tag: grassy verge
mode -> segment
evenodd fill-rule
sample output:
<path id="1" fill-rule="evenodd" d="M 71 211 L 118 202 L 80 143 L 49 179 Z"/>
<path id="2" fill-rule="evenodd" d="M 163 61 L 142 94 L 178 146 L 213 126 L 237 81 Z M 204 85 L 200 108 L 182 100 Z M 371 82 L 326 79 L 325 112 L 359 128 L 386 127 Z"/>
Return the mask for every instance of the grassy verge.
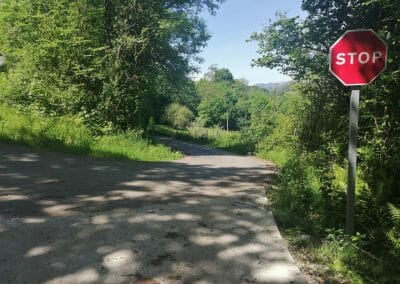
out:
<path id="1" fill-rule="evenodd" d="M 334 163 L 327 165 L 328 158 L 324 157 L 322 153 L 307 154 L 295 152 L 287 148 L 276 147 L 271 150 L 258 153 L 260 157 L 273 161 L 280 166 L 280 174 L 277 181 L 277 189 L 273 190 L 268 193 L 271 203 L 271 207 L 281 232 L 288 244 L 290 251 L 303 271 L 311 282 L 316 283 L 400 283 L 400 267 L 392 264 L 400 261 L 399 256 L 393 252 L 384 234 L 385 226 L 370 223 L 373 218 L 381 220 L 383 225 L 385 219 L 384 211 L 372 203 L 368 191 L 368 187 L 362 180 L 362 175 L 358 176 L 357 192 L 357 231 L 363 232 L 351 238 L 346 237 L 344 231 L 345 222 L 346 184 L 346 172 L 344 168 Z"/>
<path id="2" fill-rule="evenodd" d="M 171 151 L 168 147 L 150 140 L 143 138 L 139 132 L 135 131 L 129 131 L 125 133 L 95 137 L 92 133 L 82 122 L 79 118 L 70 116 L 60 117 L 43 117 L 36 113 L 32 112 L 22 112 L 12 107 L 0 104 L 0 141 L 10 143 L 28 146 L 41 149 L 46 149 L 68 153 L 88 155 L 98 157 L 107 157 L 134 160 L 147 161 L 160 161 L 177 159 L 182 157 L 181 153 Z"/>
<path id="3" fill-rule="evenodd" d="M 186 130 L 177 130 L 166 126 L 156 125 L 154 130 L 156 134 L 170 137 L 186 141 L 193 142 L 240 154 L 248 154 L 248 147 L 243 140 L 240 132 L 231 131 L 229 132 L 216 128 L 191 127 Z"/>

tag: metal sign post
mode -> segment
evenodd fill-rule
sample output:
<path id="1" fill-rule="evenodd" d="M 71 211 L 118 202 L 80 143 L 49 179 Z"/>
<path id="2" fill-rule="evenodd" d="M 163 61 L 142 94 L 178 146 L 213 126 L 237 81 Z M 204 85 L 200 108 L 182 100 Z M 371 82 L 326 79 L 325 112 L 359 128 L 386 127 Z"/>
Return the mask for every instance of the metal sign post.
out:
<path id="1" fill-rule="evenodd" d="M 357 168 L 357 147 L 358 127 L 359 109 L 359 105 L 360 87 L 352 87 L 350 103 L 350 113 L 349 136 L 348 161 L 348 172 L 347 193 L 346 216 L 346 234 L 350 236 L 354 234 L 355 204 L 355 195 Z"/>

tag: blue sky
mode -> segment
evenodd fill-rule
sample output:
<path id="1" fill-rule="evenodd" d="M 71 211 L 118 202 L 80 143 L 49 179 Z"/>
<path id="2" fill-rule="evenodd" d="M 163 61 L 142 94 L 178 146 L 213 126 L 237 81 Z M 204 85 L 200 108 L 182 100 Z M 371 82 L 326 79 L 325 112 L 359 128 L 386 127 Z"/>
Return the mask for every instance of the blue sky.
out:
<path id="1" fill-rule="evenodd" d="M 233 74 L 235 78 L 246 78 L 250 84 L 286 81 L 291 79 L 281 74 L 277 71 L 264 68 L 251 67 L 251 60 L 257 57 L 257 44 L 254 42 L 245 42 L 253 32 L 262 30 L 263 26 L 268 23 L 270 19 L 275 19 L 276 12 L 281 11 L 286 11 L 289 16 L 304 15 L 304 13 L 301 9 L 301 0 L 227 0 L 222 4 L 215 17 L 204 12 L 203 17 L 207 24 L 209 32 L 212 36 L 207 46 L 200 55 L 205 61 L 201 65 L 201 73 L 198 77 L 205 73 L 212 64 L 216 64 L 221 68 L 228 68 Z"/>

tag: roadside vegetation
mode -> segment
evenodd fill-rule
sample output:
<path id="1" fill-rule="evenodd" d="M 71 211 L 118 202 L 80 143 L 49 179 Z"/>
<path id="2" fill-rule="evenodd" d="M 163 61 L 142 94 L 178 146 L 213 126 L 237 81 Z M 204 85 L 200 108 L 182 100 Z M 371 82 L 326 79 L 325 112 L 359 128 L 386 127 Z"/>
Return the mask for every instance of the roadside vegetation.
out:
<path id="1" fill-rule="evenodd" d="M 153 132 L 157 135 L 166 136 L 185 141 L 192 142 L 205 145 L 223 150 L 228 151 L 234 152 L 238 154 L 248 154 L 247 146 L 242 139 L 241 133 L 236 131 L 227 131 L 217 127 L 212 128 L 208 128 L 197 126 L 192 126 L 185 129 L 175 129 L 169 126 L 163 125 L 156 125 Z"/>
<path id="2" fill-rule="evenodd" d="M 137 130 L 126 131 L 122 133 L 105 133 L 96 135 L 87 127 L 83 124 L 83 120 L 75 116 L 49 117 L 44 117 L 35 112 L 26 110 L 22 111 L 16 108 L 0 104 L 0 141 L 20 145 L 28 146 L 40 149 L 47 149 L 61 152 L 88 155 L 96 157 L 105 157 L 144 161 L 161 161 L 178 159 L 182 157 L 181 153 L 175 152 L 163 145 L 149 139 L 144 138 L 142 132 Z"/>
<path id="3" fill-rule="evenodd" d="M 388 68 L 373 84 L 362 88 L 359 140 L 359 167 L 356 194 L 356 235 L 349 239 L 344 235 L 346 194 L 349 96 L 350 90 L 344 87 L 328 71 L 329 46 L 347 30 L 366 28 L 373 28 L 387 43 L 390 50 L 397 50 L 400 46 L 400 34 L 397 24 L 400 14 L 400 6 L 391 1 L 358 1 L 332 2 L 305 0 L 301 7 L 308 13 L 304 20 L 298 17 L 291 18 L 282 13 L 261 31 L 252 35 L 251 39 L 259 43 L 259 58 L 254 60 L 254 64 L 270 68 L 277 68 L 294 78 L 297 82 L 279 110 L 286 118 L 277 124 L 273 131 L 258 143 L 259 155 L 276 161 L 281 169 L 277 190 L 270 192 L 274 212 L 278 222 L 293 246 L 309 258 L 302 263 L 313 262 L 324 267 L 311 266 L 311 275 L 319 275 L 337 282 L 349 281 L 357 283 L 396 283 L 400 281 L 400 267 L 393 263 L 400 263 L 399 243 L 400 181 L 398 177 L 400 161 L 400 120 L 398 98 L 400 88 L 399 71 L 399 53 L 389 51 Z M 295 98 L 296 104 L 289 100 Z"/>
<path id="4" fill-rule="evenodd" d="M 0 2 L 0 104 L 1 140 L 36 147 L 84 154 L 140 160 L 163 160 L 179 158 L 181 154 L 172 152 L 166 147 L 149 140 L 147 128 L 152 121 L 160 121 L 163 108 L 174 102 L 189 102 L 195 86 L 189 77 L 197 60 L 197 54 L 209 39 L 204 22 L 198 15 L 204 10 L 214 13 L 221 1 L 207 0 L 164 1 L 152 0 L 107 1 L 70 0 L 8 0 Z"/>

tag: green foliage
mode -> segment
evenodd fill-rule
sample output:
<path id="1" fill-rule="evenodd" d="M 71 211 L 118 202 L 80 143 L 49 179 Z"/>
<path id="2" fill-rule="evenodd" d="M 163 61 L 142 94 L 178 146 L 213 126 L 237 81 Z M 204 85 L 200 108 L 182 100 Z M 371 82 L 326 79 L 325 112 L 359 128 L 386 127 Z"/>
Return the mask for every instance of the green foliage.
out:
<path id="1" fill-rule="evenodd" d="M 316 168 L 314 168 L 306 158 L 292 157 L 281 167 L 281 173 L 279 177 L 278 184 L 279 190 L 274 191 L 271 196 L 273 207 L 277 209 L 279 218 L 283 218 L 288 222 L 290 221 L 293 225 L 299 222 L 306 222 L 314 221 L 315 213 L 319 212 L 315 209 L 321 199 L 319 195 L 320 180 Z M 292 218 L 292 216 L 296 216 L 296 218 Z"/>
<path id="2" fill-rule="evenodd" d="M 173 1 L 145 0 L 114 1 L 108 0 L 52 0 L 48 1 L 36 0 L 6 0 L 0 2 L 0 54 L 5 55 L 7 85 L 2 90 L 2 94 L 10 103 L 31 106 L 44 113 L 55 115 L 78 114 L 84 118 L 86 123 L 101 128 L 110 125 L 121 130 L 144 127 L 151 116 L 158 121 L 164 107 L 174 101 L 189 104 L 193 111 L 198 103 L 194 97 L 193 85 L 187 76 L 194 70 L 192 63 L 198 60 L 196 56 L 209 37 L 206 31 L 204 21 L 198 16 L 203 8 L 208 8 L 212 13 L 222 0 L 195 0 Z"/>
<path id="3" fill-rule="evenodd" d="M 0 141 L 57 151 L 95 156 L 96 157 L 110 157 L 134 160 L 149 161 L 155 161 L 177 159 L 181 157 L 180 153 L 174 152 L 160 144 L 154 143 L 142 137 L 142 133 L 135 131 L 127 131 L 126 133 L 105 135 L 96 137 L 92 133 L 82 122 L 81 118 L 71 115 L 59 117 L 46 118 L 33 111 L 29 111 L 25 109 L 23 113 L 13 108 L 0 103 Z"/>
<path id="4" fill-rule="evenodd" d="M 203 98 L 199 106 L 199 115 L 200 119 L 205 127 L 209 127 L 216 126 L 224 127 L 229 121 L 234 110 L 234 106 L 236 102 L 236 95 L 230 90 L 220 86 L 220 90 L 221 95 L 216 94 L 213 96 Z M 231 130 L 232 128 L 232 120 L 231 123 Z"/>
<path id="5" fill-rule="evenodd" d="M 298 148 L 299 141 L 298 132 L 302 122 L 302 116 L 304 112 L 304 109 L 307 104 L 302 95 L 295 86 L 293 90 L 282 96 L 278 102 L 270 97 L 269 102 L 274 107 L 270 107 L 266 112 L 263 112 L 263 116 L 270 121 L 267 136 L 260 135 L 256 141 L 256 149 L 257 155 L 272 160 L 282 167 Z M 255 121 L 253 128 L 258 127 L 264 129 L 268 124 L 262 121 L 257 122 L 257 116 L 251 116 Z"/>
<path id="6" fill-rule="evenodd" d="M 387 232 L 387 236 L 393 246 L 393 251 L 391 252 L 399 257 L 400 257 L 400 208 L 395 207 L 393 204 L 389 204 L 390 214 L 392 219 L 393 225 L 391 229 Z"/>
<path id="7" fill-rule="evenodd" d="M 349 240 L 344 234 L 346 197 L 345 192 L 345 169 L 334 164 L 329 168 L 321 162 L 321 154 L 308 155 L 290 152 L 286 149 L 282 150 L 276 148 L 271 153 L 278 156 L 282 162 L 277 188 L 269 192 L 269 196 L 274 214 L 285 235 L 289 234 L 287 238 L 299 251 L 304 250 L 312 263 L 329 267 L 317 273 L 323 273 L 323 279 L 341 283 L 347 279 L 353 282 L 382 283 L 395 283 L 399 281 L 399 266 L 389 266 L 390 263 L 398 263 L 400 254 L 398 250 L 399 238 L 399 210 L 391 206 L 392 214 L 392 229 L 385 234 L 381 227 L 387 227 L 389 217 L 385 211 L 374 203 L 372 192 L 367 188 L 361 187 L 357 188 L 357 227 L 358 233 Z M 311 240 L 305 243 L 300 236 L 304 234 L 311 234 Z M 365 184 L 358 175 L 361 184 Z M 386 235 L 391 243 L 386 241 Z"/>
<path id="8" fill-rule="evenodd" d="M 180 105 L 176 103 L 173 103 L 166 108 L 163 118 L 163 122 L 174 128 L 179 129 L 183 129 L 187 128 L 194 119 L 194 115 L 193 114 L 187 107 Z"/>
<path id="9" fill-rule="evenodd" d="M 213 65 L 209 68 L 209 72 L 204 76 L 209 80 L 212 81 L 215 83 L 221 83 L 230 84 L 234 83 L 234 78 L 232 74 L 229 69 L 225 68 L 219 68 L 215 65 Z"/>
<path id="10" fill-rule="evenodd" d="M 388 1 L 359 1 L 329 2 L 317 0 L 304 0 L 302 5 L 309 15 L 303 20 L 297 17 L 291 19 L 284 14 L 279 14 L 277 20 L 266 27 L 262 32 L 253 34 L 251 38 L 259 43 L 260 57 L 254 61 L 254 64 L 271 68 L 278 67 L 285 73 L 297 78 L 301 82 L 299 89 L 308 105 L 304 110 L 299 132 L 301 146 L 308 151 L 314 151 L 322 148 L 328 150 L 331 144 L 339 145 L 336 160 L 340 161 L 346 156 L 348 111 L 348 91 L 328 72 L 328 61 L 329 47 L 345 30 L 369 27 L 374 29 L 389 43 L 389 50 L 399 49 L 400 32 L 396 27 L 400 6 Z M 368 183 L 382 206 L 388 201 L 399 199 L 399 181 L 396 177 L 395 170 L 400 161 L 398 153 L 400 149 L 399 140 L 400 131 L 399 124 L 399 108 L 395 107 L 397 103 L 397 94 L 400 87 L 400 81 L 396 75 L 399 71 L 398 61 L 399 55 L 395 53 L 389 53 L 388 68 L 374 83 L 362 90 L 360 129 L 361 165 Z"/>
<path id="11" fill-rule="evenodd" d="M 395 265 L 387 265 L 391 262 L 396 263 L 395 259 L 382 259 L 362 249 L 366 240 L 366 236 L 358 233 L 349 240 L 345 235 L 343 230 L 328 230 L 327 235 L 322 244 L 316 243 L 312 244 L 312 253 L 315 257 L 315 260 L 321 263 L 325 263 L 329 268 L 327 272 L 327 279 L 331 278 L 335 284 L 336 282 L 367 283 L 396 283 L 400 280 L 399 267 Z"/>
<path id="12" fill-rule="evenodd" d="M 249 39 L 259 42 L 259 51 L 260 57 L 254 60 L 253 64 L 259 66 L 264 66 L 270 68 L 278 68 L 283 72 L 289 75 L 293 76 L 297 79 L 307 73 L 309 65 L 312 61 L 309 57 L 309 53 L 304 52 L 305 43 L 304 40 L 304 34 L 299 17 L 288 18 L 286 14 L 278 13 L 275 21 L 268 26 L 265 27 L 261 33 L 253 33 Z"/>
<path id="13" fill-rule="evenodd" d="M 263 139 L 271 134 L 275 126 L 276 117 L 276 113 L 272 110 L 271 98 L 262 94 L 256 94 L 250 99 L 250 103 L 248 108 L 250 116 L 249 125 L 243 129 L 244 134 L 247 138 L 249 144 L 257 145 Z"/>
<path id="14" fill-rule="evenodd" d="M 175 103 L 177 103 L 186 107 L 194 114 L 197 114 L 199 104 L 200 104 L 201 99 L 196 89 L 196 85 L 194 81 L 188 79 L 187 84 L 187 85 L 178 90 L 171 90 L 170 94 L 170 98 L 166 98 L 165 102 L 166 101 L 169 101 Z M 160 102 L 160 106 L 161 105 L 165 104 L 162 102 Z"/>
<path id="15" fill-rule="evenodd" d="M 198 109 L 200 120 L 205 127 L 211 127 L 216 126 L 231 130 L 243 130 L 248 128 L 247 135 L 248 133 L 249 144 L 254 144 L 254 137 L 250 137 L 252 129 L 249 128 L 250 124 L 254 125 L 261 122 L 257 115 L 259 114 L 261 110 L 256 110 L 256 97 L 258 97 L 260 108 L 262 108 L 261 104 L 272 99 L 266 99 L 271 95 L 265 90 L 248 86 L 248 82 L 245 80 L 234 79 L 229 70 L 224 68 L 220 69 L 213 65 L 207 75 L 196 84 L 198 94 L 201 99 Z M 268 103 L 267 109 L 273 105 Z M 253 123 L 250 121 L 252 116 L 254 120 Z M 264 117 L 269 114 L 265 113 Z M 262 133 L 263 130 L 257 131 Z M 254 112 L 253 116 L 250 112 Z M 258 132 L 257 136 L 261 136 Z M 271 118 L 268 123 L 271 123 Z"/>
<path id="16" fill-rule="evenodd" d="M 348 242 L 345 237 L 343 230 L 329 230 L 326 238 L 321 246 L 316 249 L 315 254 L 319 261 L 328 265 L 331 270 L 331 274 L 336 275 L 344 275 L 348 278 L 350 278 L 352 283 L 364 283 L 363 279 L 367 278 L 365 274 L 363 275 L 360 273 L 348 268 L 348 263 L 359 263 L 361 267 L 367 263 L 375 266 L 374 272 L 380 269 L 382 274 L 382 266 L 378 265 L 374 259 L 370 259 L 366 256 L 360 253 L 355 246 L 357 242 Z M 376 282 L 371 279 L 367 282 Z"/>

